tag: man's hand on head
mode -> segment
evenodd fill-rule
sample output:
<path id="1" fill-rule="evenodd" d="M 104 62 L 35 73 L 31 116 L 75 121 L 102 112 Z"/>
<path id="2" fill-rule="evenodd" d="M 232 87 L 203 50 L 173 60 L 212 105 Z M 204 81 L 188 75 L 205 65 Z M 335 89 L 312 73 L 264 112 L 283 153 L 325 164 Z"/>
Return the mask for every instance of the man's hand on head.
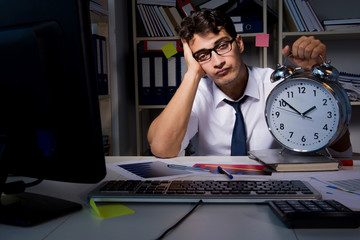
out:
<path id="1" fill-rule="evenodd" d="M 195 59 L 192 54 L 192 52 L 189 45 L 186 41 L 182 39 L 182 41 L 184 52 L 184 56 L 186 61 L 187 67 L 187 72 L 189 72 L 196 75 L 199 74 L 201 78 L 205 76 L 205 73 L 200 64 Z"/>

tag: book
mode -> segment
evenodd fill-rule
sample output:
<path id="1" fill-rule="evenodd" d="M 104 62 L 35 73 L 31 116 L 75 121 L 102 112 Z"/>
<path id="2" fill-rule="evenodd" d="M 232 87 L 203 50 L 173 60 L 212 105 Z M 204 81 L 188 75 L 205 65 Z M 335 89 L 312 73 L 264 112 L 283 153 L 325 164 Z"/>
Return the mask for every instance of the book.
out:
<path id="1" fill-rule="evenodd" d="M 151 24 L 146 12 L 145 11 L 144 5 L 140 4 L 137 5 L 137 6 L 139 13 L 140 16 L 142 20 L 143 24 L 144 28 L 145 27 L 147 35 L 153 37 L 155 36 L 154 32 L 152 28 Z"/>
<path id="2" fill-rule="evenodd" d="M 178 11 L 176 7 L 170 7 L 169 10 L 176 22 L 176 26 L 180 26 L 182 21 L 182 18 Z"/>
<path id="3" fill-rule="evenodd" d="M 170 21 L 173 28 L 176 34 L 174 35 L 177 35 L 176 30 L 176 26 L 177 28 L 178 24 L 176 20 L 172 14 L 169 7 L 165 7 L 163 8 Z"/>
<path id="4" fill-rule="evenodd" d="M 100 15 L 103 15 L 108 16 L 108 10 L 107 10 L 96 0 L 90 0 L 89 5 L 89 7 L 90 11 L 94 12 Z"/>
<path id="5" fill-rule="evenodd" d="M 323 24 L 326 25 L 330 25 L 347 24 L 360 24 L 360 18 L 346 18 L 344 19 L 329 19 L 323 20 Z"/>
<path id="6" fill-rule="evenodd" d="M 285 6 L 287 10 L 290 14 L 294 22 L 295 23 L 298 30 L 298 31 L 303 32 L 307 31 L 307 29 L 304 23 L 298 8 L 297 7 L 294 0 L 285 0 Z M 291 31 L 293 30 L 292 28 Z"/>
<path id="7" fill-rule="evenodd" d="M 301 15 L 308 30 L 309 31 L 322 31 L 324 30 L 321 24 L 312 7 L 308 1 L 302 0 L 295 0 L 295 3 L 298 8 Z"/>
<path id="8" fill-rule="evenodd" d="M 249 157 L 256 160 L 260 162 L 271 169 L 279 172 L 288 171 L 292 172 L 295 171 L 323 171 L 338 170 L 339 166 L 339 161 L 329 157 L 323 155 L 312 153 L 314 154 L 293 152 L 286 150 L 282 151 L 282 153 L 280 149 L 267 149 L 263 150 L 259 150 L 249 151 Z"/>
<path id="9" fill-rule="evenodd" d="M 295 0 L 295 3 L 299 11 L 300 15 L 301 16 L 306 27 L 308 31 L 314 31 L 316 30 L 312 21 L 311 22 L 311 17 L 308 9 L 306 3 L 302 0 Z"/>
<path id="10" fill-rule="evenodd" d="M 300 30 L 300 28 L 298 24 L 293 16 L 292 11 L 288 2 L 289 1 L 285 1 L 284 8 L 284 17 L 285 23 L 288 29 L 288 31 L 293 32 L 301 31 Z"/>
<path id="11" fill-rule="evenodd" d="M 151 15 L 153 19 L 154 27 L 158 29 L 159 35 L 159 36 L 163 37 L 167 36 L 166 30 L 165 29 L 155 9 L 156 6 L 149 5 L 149 10 Z M 160 12 L 159 13 L 160 15 Z"/>
<path id="12" fill-rule="evenodd" d="M 142 26 L 139 26 L 140 28 L 143 27 L 144 31 L 139 31 L 137 27 L 137 32 L 150 37 L 169 37 L 176 36 L 177 32 L 175 31 L 175 27 L 179 25 L 182 21 L 182 17 L 176 7 L 171 7 L 154 5 L 150 4 L 137 4 L 137 17 L 137 21 L 142 22 Z"/>
<path id="13" fill-rule="evenodd" d="M 108 73 L 107 64 L 107 58 L 106 41 L 107 43 L 106 37 L 95 34 L 92 35 L 94 53 L 96 70 L 96 77 L 98 89 L 98 95 L 108 95 L 109 92 L 108 87 L 108 76 L 107 71 Z"/>
<path id="14" fill-rule="evenodd" d="M 154 5 L 171 6 L 176 6 L 176 0 L 150 0 L 152 1 L 146 0 L 137 0 L 137 4 L 141 4 Z"/>
<path id="15" fill-rule="evenodd" d="M 159 9 L 160 13 L 164 16 L 163 17 L 172 33 L 172 36 L 177 36 L 177 32 L 175 31 L 174 26 L 171 21 L 168 15 L 167 15 L 163 6 L 160 6 Z"/>
<path id="16" fill-rule="evenodd" d="M 328 31 L 360 31 L 360 24 L 337 24 L 333 25 L 325 25 L 325 30 Z"/>
<path id="17" fill-rule="evenodd" d="M 320 22 L 320 21 L 311 4 L 309 1 L 305 1 L 306 4 L 309 10 L 311 15 L 312 15 L 313 22 L 317 31 L 324 31 L 324 29 L 321 23 Z"/>

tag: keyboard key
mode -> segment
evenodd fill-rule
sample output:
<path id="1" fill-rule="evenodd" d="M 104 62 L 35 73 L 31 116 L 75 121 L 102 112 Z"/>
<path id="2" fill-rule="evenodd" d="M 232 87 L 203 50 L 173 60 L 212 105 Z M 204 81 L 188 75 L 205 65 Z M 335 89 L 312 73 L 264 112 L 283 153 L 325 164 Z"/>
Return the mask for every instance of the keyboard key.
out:
<path id="1" fill-rule="evenodd" d="M 100 201 L 104 199 L 115 202 L 120 201 L 145 202 L 164 202 L 168 201 L 173 202 L 196 202 L 200 200 L 212 202 L 264 202 L 277 199 L 316 199 L 322 197 L 310 184 L 300 181 L 285 181 L 281 180 L 261 181 L 237 181 L 231 180 L 227 181 L 221 180 L 194 181 L 188 180 L 183 181 L 177 180 L 169 180 L 165 181 L 153 180 L 120 180 L 118 181 L 111 181 L 105 182 L 89 194 L 89 198 L 91 197 Z M 334 205 L 327 205 L 328 209 L 337 207 Z"/>
<path id="2" fill-rule="evenodd" d="M 353 211 L 342 204 L 334 200 L 279 200 L 277 201 L 270 201 L 269 205 L 282 222 L 290 228 L 356 228 L 360 226 L 360 211 Z"/>

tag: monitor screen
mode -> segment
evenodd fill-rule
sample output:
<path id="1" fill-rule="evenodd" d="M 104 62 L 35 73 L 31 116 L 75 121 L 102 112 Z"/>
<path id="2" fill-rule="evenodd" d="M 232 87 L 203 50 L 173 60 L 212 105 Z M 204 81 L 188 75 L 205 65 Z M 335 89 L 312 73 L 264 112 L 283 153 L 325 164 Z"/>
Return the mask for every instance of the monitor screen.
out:
<path id="1" fill-rule="evenodd" d="M 104 178 L 106 171 L 103 149 L 100 117 L 91 34 L 89 6 L 89 0 L 0 0 L 0 7 L 0 150 L 1 192 L 5 191 L 6 186 L 4 182 L 7 176 L 24 176 L 41 179 L 80 183 L 96 183 Z M 2 204 L 0 208 L 0 215 L 7 211 L 12 215 L 11 211 Z"/>

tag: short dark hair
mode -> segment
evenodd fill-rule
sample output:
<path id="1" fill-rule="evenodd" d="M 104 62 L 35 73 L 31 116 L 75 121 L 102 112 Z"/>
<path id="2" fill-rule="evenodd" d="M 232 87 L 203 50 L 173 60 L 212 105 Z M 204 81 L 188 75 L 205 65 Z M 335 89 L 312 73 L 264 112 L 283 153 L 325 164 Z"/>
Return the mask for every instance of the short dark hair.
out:
<path id="1" fill-rule="evenodd" d="M 177 33 L 181 39 L 185 39 L 188 42 L 193 38 L 194 34 L 206 34 L 211 32 L 217 34 L 223 29 L 228 33 L 229 33 L 231 37 L 235 38 L 237 35 L 234 25 L 230 17 L 226 14 L 220 11 L 211 9 L 201 9 L 200 11 L 192 13 L 191 15 L 186 17 L 182 20 L 181 25 L 176 28 Z"/>

